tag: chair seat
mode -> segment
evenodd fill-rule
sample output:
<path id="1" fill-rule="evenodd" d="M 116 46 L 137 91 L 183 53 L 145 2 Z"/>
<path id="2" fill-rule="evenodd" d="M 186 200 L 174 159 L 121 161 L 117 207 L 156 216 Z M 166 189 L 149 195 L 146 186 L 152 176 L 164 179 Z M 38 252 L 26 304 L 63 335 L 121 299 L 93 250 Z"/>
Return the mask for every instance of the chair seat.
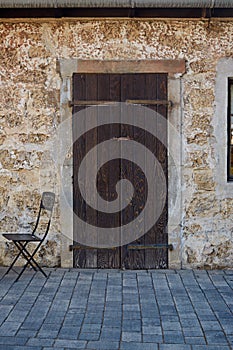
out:
<path id="1" fill-rule="evenodd" d="M 40 238 L 29 233 L 30 234 L 24 233 L 7 233 L 2 235 L 8 240 L 21 242 L 24 241 L 24 242 L 26 241 L 30 242 L 31 241 L 41 241 L 41 239 Z"/>

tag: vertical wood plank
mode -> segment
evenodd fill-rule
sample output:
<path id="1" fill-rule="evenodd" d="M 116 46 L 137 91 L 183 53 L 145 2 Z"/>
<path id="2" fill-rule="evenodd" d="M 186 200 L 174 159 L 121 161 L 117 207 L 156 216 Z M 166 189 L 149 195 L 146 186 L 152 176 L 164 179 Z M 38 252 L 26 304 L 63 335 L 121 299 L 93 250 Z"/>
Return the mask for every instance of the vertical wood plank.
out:
<path id="1" fill-rule="evenodd" d="M 79 112 L 83 110 L 82 114 L 86 112 L 84 112 L 85 107 L 81 106 L 74 106 L 73 109 L 72 127 L 73 139 L 73 205 L 74 213 L 78 213 L 78 206 L 84 214 L 84 217 L 86 217 L 86 206 L 84 200 L 78 196 L 78 174 L 79 164 L 82 159 L 85 152 L 86 146 L 86 140 L 82 136 L 78 146 L 77 142 L 76 137 L 79 126 Z M 86 75 L 82 74 L 75 74 L 73 77 L 73 99 L 79 99 L 81 100 L 86 99 Z M 74 267 L 82 268 L 86 267 L 86 250 L 74 250 L 73 258 L 74 262 Z M 78 242 L 78 227 L 76 227 L 76 223 L 74 219 L 74 242 Z"/>
<path id="2" fill-rule="evenodd" d="M 107 74 L 98 74 L 97 78 L 98 80 L 98 84 L 97 99 L 100 100 L 109 100 L 109 92 L 110 88 L 109 83 L 109 75 Z M 97 264 L 98 268 L 108 268 L 109 266 L 109 250 L 105 249 L 98 249 L 97 254 Z M 105 196 L 104 200 L 109 191 L 109 176 L 108 167 L 104 167 L 104 169 L 101 173 L 102 181 L 101 180 L 102 186 L 101 191 Z M 105 128 L 101 128 L 98 130 L 97 143 L 99 143 L 103 140 L 108 136 Z M 103 153 L 102 155 L 99 151 L 98 154 L 98 158 L 99 162 L 101 161 L 102 157 L 107 156 L 108 156 L 108 149 L 104 149 Z M 98 221 L 98 225 L 103 224 L 105 224 L 100 222 L 100 218 L 98 218 L 97 223 Z"/>
<path id="3" fill-rule="evenodd" d="M 144 97 L 145 78 L 144 75 L 138 74 L 126 74 L 121 76 L 121 101 L 124 102 L 128 99 L 143 99 Z M 127 246 L 123 246 L 121 249 L 122 253 L 122 264 L 125 268 L 132 269 L 138 269 L 143 268 L 144 264 L 144 257 L 145 253 L 143 250 L 133 251 L 127 250 Z M 135 140 L 142 141 L 143 136 L 144 132 L 139 132 L 139 129 L 135 134 L 135 127 L 126 125 L 121 128 L 122 132 L 121 137 L 128 137 Z M 127 172 L 130 179 L 135 179 L 135 190 L 140 186 L 140 179 L 136 168 L 133 163 L 128 166 Z M 131 220 L 133 220 L 138 214 L 136 206 L 131 208 L 133 209 L 126 214 L 131 215 Z M 142 193 L 141 198 L 136 199 L 137 203 L 137 207 L 141 207 L 139 201 L 142 200 L 143 202 L 143 189 L 141 189 Z M 143 236 L 133 243 L 144 244 L 144 238 Z M 136 163 L 135 162 L 134 155 L 132 155 L 132 162 Z M 122 227 L 122 232 L 124 235 L 124 227 Z M 123 144 L 122 146 L 128 146 Z"/>
<path id="4" fill-rule="evenodd" d="M 167 226 L 168 215 L 167 206 L 167 191 L 165 195 L 166 197 L 166 202 L 165 206 L 166 210 L 164 210 L 159 219 L 157 223 L 158 243 L 168 243 Z M 167 99 L 167 74 L 159 74 L 157 81 L 157 99 Z M 167 148 L 161 143 L 157 143 L 157 152 L 159 159 L 161 165 L 167 182 L 168 181 L 167 160 Z M 158 259 L 160 268 L 168 268 L 168 251 L 164 249 L 158 250 Z M 165 130 L 163 123 L 158 122 L 157 125 L 158 131 L 167 141 L 167 127 Z M 167 116 L 167 106 L 163 105 L 159 105 L 157 108 L 158 113 L 162 116 L 166 118 Z"/>
<path id="5" fill-rule="evenodd" d="M 157 100 L 157 84 L 158 74 L 147 74 L 145 78 L 146 78 L 146 94 L 149 100 Z M 145 268 L 152 268 L 157 266 L 157 256 L 158 252 L 156 250 L 152 250 L 148 249 L 150 250 L 145 250 Z M 157 233 L 156 224 L 150 231 L 145 234 L 145 245 L 156 244 L 157 237 Z M 147 141 L 145 144 L 146 147 L 150 147 L 150 149 L 153 154 L 157 159 L 157 153 L 156 149 L 157 145 L 157 139 L 149 138 L 147 134 Z M 156 168 L 155 164 L 150 164 L 145 154 L 145 160 L 147 168 L 151 168 L 151 172 L 155 172 Z M 152 208 L 148 208 L 145 218 L 145 220 L 149 220 L 150 216 L 154 214 Z M 154 203 L 155 207 L 157 204 L 157 193 L 153 193 Z M 146 107 L 156 111 L 156 106 L 150 105 Z M 153 178 L 156 184 L 156 177 Z M 149 189 L 150 193 L 153 189 Z M 156 116 L 155 118 L 155 124 L 156 122 Z"/>
<path id="6" fill-rule="evenodd" d="M 86 100 L 96 100 L 98 96 L 98 74 L 86 74 Z M 98 250 L 94 249 L 86 250 L 86 267 L 91 268 L 97 268 L 97 251 Z M 87 157 L 93 166 L 92 168 L 94 172 L 86 177 L 86 192 L 90 192 L 90 189 L 88 181 L 88 177 L 95 178 L 96 174 L 95 171 L 97 163 L 97 152 L 93 153 L 92 151 L 92 155 Z M 91 144 L 93 148 L 97 142 L 97 130 L 92 131 L 94 132 L 87 133 L 86 138 L 86 154 L 89 150 Z M 90 218 L 93 224 L 93 225 L 97 225 L 97 212 L 87 208 L 86 212 L 87 218 Z M 96 119 L 97 115 L 95 108 L 91 107 L 87 107 L 87 114 Z M 93 126 L 87 124 L 88 122 L 86 121 L 86 130 L 92 129 Z M 88 194 L 91 195 L 91 193 Z M 94 204 L 97 205 L 97 203 Z"/>
<path id="7" fill-rule="evenodd" d="M 107 203 L 113 199 L 115 189 L 115 185 L 119 179 L 120 169 L 118 162 L 116 161 L 112 162 L 110 161 L 102 168 L 101 177 L 101 187 L 100 189 L 103 196 Z M 119 83 L 119 75 L 99 74 L 98 77 L 98 100 L 111 101 L 119 101 L 120 86 Z M 97 258 L 98 264 L 97 262 L 98 268 L 119 268 L 119 248 L 115 249 L 98 249 Z M 110 140 L 110 142 L 114 142 L 113 139 L 118 136 L 118 131 L 116 126 L 111 126 L 107 125 L 99 128 L 98 133 L 98 143 L 106 140 Z M 98 158 L 100 162 L 102 157 L 106 156 L 106 158 L 111 160 L 111 154 L 109 148 L 105 148 L 102 154 L 98 152 Z M 119 219 L 117 213 L 114 218 L 112 214 L 112 222 L 107 223 L 110 225 L 119 224 Z M 102 223 L 99 216 L 98 221 L 98 225 L 102 225 L 106 223 L 107 218 L 102 218 Z M 111 243 L 111 235 L 109 235 L 109 243 Z"/>

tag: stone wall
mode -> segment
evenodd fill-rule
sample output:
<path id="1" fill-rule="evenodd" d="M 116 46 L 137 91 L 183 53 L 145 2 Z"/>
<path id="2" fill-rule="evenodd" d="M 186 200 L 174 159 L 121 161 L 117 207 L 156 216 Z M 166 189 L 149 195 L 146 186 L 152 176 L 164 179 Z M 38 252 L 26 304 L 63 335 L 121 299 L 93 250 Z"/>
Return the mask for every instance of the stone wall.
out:
<path id="1" fill-rule="evenodd" d="M 183 142 L 182 157 L 182 208 L 181 235 L 182 246 L 181 253 L 182 266 L 189 267 L 223 268 L 233 266 L 232 215 L 233 196 L 230 192 L 224 196 L 217 191 L 216 168 L 219 156 L 216 150 L 218 141 L 215 120 L 215 90 L 217 65 L 220 59 L 233 56 L 232 38 L 233 34 L 233 22 L 224 20 L 126 20 L 122 19 L 102 20 L 2 20 L 0 26 L 1 49 L 0 54 L 1 90 L 0 123 L 0 194 L 0 232 L 30 229 L 34 221 L 39 203 L 39 196 L 44 189 L 54 190 L 58 196 L 49 237 L 40 254 L 40 258 L 44 264 L 49 266 L 58 265 L 60 260 L 60 239 L 61 235 L 59 205 L 59 179 L 58 172 L 52 161 L 50 141 L 55 134 L 60 121 L 60 77 L 56 70 L 56 60 L 63 58 L 96 59 L 102 60 L 121 59 L 186 59 L 186 72 L 182 77 L 182 132 L 181 137 Z M 5 265 L 10 263 L 13 248 L 3 240 L 0 243 L 0 264 Z M 223 156 L 227 153 L 223 148 Z"/>

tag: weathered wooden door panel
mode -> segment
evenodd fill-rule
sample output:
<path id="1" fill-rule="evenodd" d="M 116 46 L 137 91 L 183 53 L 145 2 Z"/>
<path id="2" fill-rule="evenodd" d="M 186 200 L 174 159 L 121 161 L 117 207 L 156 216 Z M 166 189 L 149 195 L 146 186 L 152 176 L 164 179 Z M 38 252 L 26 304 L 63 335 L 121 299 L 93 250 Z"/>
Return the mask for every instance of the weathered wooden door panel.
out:
<path id="1" fill-rule="evenodd" d="M 86 153 L 96 145 L 106 140 L 111 140 L 118 143 L 119 137 L 127 146 L 127 140 L 134 140 L 142 144 L 152 152 L 160 163 L 167 180 L 167 148 L 156 138 L 141 128 L 122 123 L 108 124 L 94 129 L 74 143 L 73 154 L 74 212 L 85 221 L 90 222 L 98 227 L 117 227 L 127 224 L 143 210 L 147 197 L 147 182 L 143 171 L 134 161 L 134 154 L 131 162 L 124 159 L 114 159 L 106 163 L 98 173 L 96 184 L 100 196 L 107 201 L 116 200 L 116 184 L 122 178 L 130 180 L 134 188 L 134 198 L 131 206 L 112 215 L 98 213 L 85 204 L 78 187 L 78 170 L 81 162 Z M 73 80 L 73 99 L 74 103 L 73 114 L 73 137 L 75 141 L 79 124 L 78 111 L 87 108 L 85 104 L 74 105 L 84 101 L 92 105 L 97 101 L 124 102 L 131 100 L 167 100 L 167 74 L 75 74 Z M 74 249 L 74 266 L 80 267 L 115 268 L 123 267 L 129 269 L 152 268 L 166 268 L 168 264 L 167 249 L 151 249 L 129 250 L 127 246 L 123 246 L 112 249 Z M 152 229 L 135 241 L 130 243 L 145 246 L 160 243 L 167 244 L 167 202 L 159 219 Z M 166 117 L 167 109 L 165 105 L 147 105 L 151 108 Z M 164 125 L 159 125 L 159 120 L 155 119 L 156 127 L 166 140 L 168 130 L 164 130 Z M 102 154 L 93 154 L 91 160 L 93 164 L 104 155 Z M 74 225 L 74 246 L 77 241 L 77 229 Z M 154 193 L 155 201 L 161 200 L 158 193 Z M 88 192 L 88 182 L 83 184 Z M 147 163 L 146 154 L 143 162 Z M 92 113 L 97 113 L 94 108 Z M 104 152 L 108 152 L 108 148 Z"/>

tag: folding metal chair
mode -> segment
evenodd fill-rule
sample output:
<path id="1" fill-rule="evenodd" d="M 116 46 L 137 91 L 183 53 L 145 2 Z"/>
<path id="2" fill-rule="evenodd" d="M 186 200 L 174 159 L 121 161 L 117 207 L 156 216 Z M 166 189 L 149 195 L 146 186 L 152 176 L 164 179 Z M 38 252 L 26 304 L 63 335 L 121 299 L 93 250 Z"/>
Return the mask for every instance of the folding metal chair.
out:
<path id="1" fill-rule="evenodd" d="M 32 233 L 4 233 L 3 236 L 8 240 L 13 242 L 17 248 L 18 248 L 19 252 L 6 272 L 4 276 L 9 273 L 9 272 L 13 267 L 21 255 L 26 261 L 26 263 L 19 274 L 15 282 L 19 279 L 29 264 L 36 272 L 38 268 L 38 270 L 47 278 L 46 274 L 38 264 L 35 260 L 34 257 L 37 252 L 45 239 L 49 231 L 51 220 L 52 212 L 54 204 L 55 198 L 55 194 L 51 192 L 44 192 L 41 199 L 39 211 L 36 223 Z M 38 234 L 36 235 L 38 227 L 39 227 L 42 215 L 41 215 L 44 211 L 47 212 L 47 224 L 45 230 L 43 234 Z M 39 243 L 31 254 L 27 248 L 27 245 L 31 242 Z"/>

